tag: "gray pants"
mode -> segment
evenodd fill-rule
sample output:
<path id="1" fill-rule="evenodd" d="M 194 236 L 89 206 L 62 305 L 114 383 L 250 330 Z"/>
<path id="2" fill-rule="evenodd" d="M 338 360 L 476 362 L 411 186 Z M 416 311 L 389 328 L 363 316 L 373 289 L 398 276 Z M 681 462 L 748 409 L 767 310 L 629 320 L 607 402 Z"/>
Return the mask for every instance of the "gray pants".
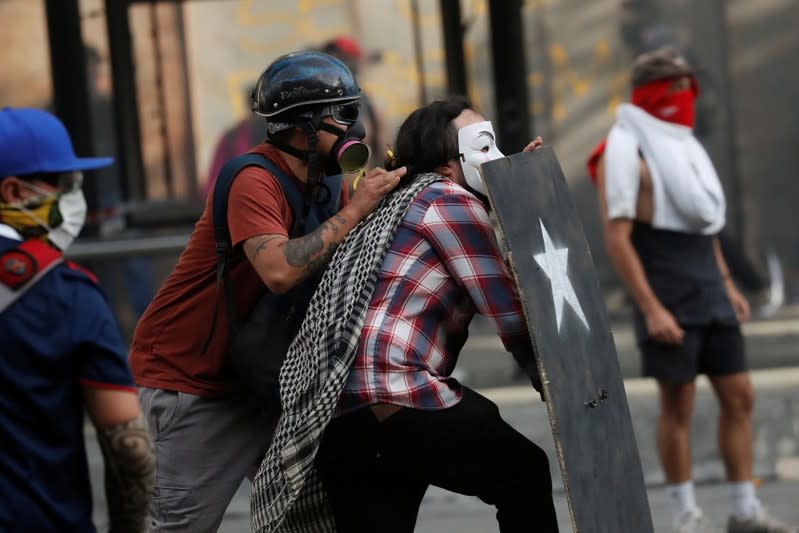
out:
<path id="1" fill-rule="evenodd" d="M 156 452 L 156 468 L 155 491 L 148 530 L 155 532 L 184 532 L 201 533 L 217 531 L 229 503 L 245 477 L 252 479 L 269 446 L 274 430 L 274 421 L 270 421 L 251 407 L 231 398 L 205 398 L 185 393 L 143 387 L 139 391 L 139 400 L 154 436 Z"/>

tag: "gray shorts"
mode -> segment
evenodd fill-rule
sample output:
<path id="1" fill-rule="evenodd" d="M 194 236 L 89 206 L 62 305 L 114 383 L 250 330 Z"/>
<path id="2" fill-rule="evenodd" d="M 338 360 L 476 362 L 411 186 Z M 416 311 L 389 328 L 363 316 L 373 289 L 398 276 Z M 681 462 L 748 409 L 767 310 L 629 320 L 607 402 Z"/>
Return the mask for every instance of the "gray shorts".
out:
<path id="1" fill-rule="evenodd" d="M 139 400 L 154 436 L 156 452 L 156 469 L 155 490 L 148 531 L 159 532 L 193 532 L 201 533 L 217 531 L 228 504 L 246 476 L 252 478 L 267 450 L 274 431 L 274 421 L 270 421 L 252 407 L 232 398 L 206 398 L 186 393 L 147 388 L 139 388 Z"/>

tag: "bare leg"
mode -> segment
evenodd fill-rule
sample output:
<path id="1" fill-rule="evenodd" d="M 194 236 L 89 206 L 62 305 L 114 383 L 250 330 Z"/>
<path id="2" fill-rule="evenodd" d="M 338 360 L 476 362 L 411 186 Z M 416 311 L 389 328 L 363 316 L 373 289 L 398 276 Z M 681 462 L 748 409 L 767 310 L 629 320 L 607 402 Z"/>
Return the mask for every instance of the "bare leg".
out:
<path id="1" fill-rule="evenodd" d="M 754 394 L 748 371 L 724 376 L 711 377 L 710 380 L 719 401 L 720 407 L 718 434 L 718 444 L 724 464 L 728 481 L 734 482 L 750 480 L 752 475 L 753 453 L 752 417 Z"/>
<path id="2" fill-rule="evenodd" d="M 677 384 L 659 383 L 661 408 L 658 423 L 658 432 L 657 436 L 659 457 L 663 468 L 667 483 L 672 484 L 682 483 L 691 479 L 690 427 L 695 395 L 695 383 Z"/>

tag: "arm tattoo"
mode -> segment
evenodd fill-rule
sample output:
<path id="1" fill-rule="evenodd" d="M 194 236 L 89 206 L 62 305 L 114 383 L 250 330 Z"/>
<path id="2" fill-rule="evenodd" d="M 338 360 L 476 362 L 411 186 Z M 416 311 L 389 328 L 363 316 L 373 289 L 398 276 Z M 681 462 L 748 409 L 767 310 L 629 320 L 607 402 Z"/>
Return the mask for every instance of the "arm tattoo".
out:
<path id="1" fill-rule="evenodd" d="M 321 224 L 315 231 L 310 234 L 284 242 L 284 252 L 287 262 L 293 267 L 306 269 L 302 279 L 307 277 L 328 263 L 339 243 L 329 243 L 326 248 L 322 235 L 326 230 L 336 234 L 346 221 L 341 215 L 337 214 Z"/>
<path id="2" fill-rule="evenodd" d="M 131 421 L 108 428 L 97 429 L 97 437 L 105 460 L 105 486 L 111 533 L 139 533 L 146 529 L 146 520 L 153 491 L 155 459 L 154 445 L 144 417 L 140 415 Z"/>
<path id="3" fill-rule="evenodd" d="M 296 268 L 307 266 L 310 260 L 323 249 L 324 245 L 321 235 L 324 229 L 324 224 L 310 234 L 284 242 L 284 254 L 289 265 Z"/>
<path id="4" fill-rule="evenodd" d="M 346 220 L 339 214 L 336 214 L 325 222 L 330 225 L 330 226 L 333 231 L 337 232 L 339 228 L 335 223 L 336 221 L 341 225 L 345 224 Z"/>
<path id="5" fill-rule="evenodd" d="M 253 254 L 253 261 L 257 257 L 260 252 L 265 248 L 267 243 L 281 237 L 277 235 L 271 235 L 269 236 L 265 236 L 258 238 Z"/>
<path id="6" fill-rule="evenodd" d="M 302 280 L 306 279 L 316 272 L 318 270 L 322 269 L 330 260 L 334 254 L 338 246 L 336 243 L 330 243 L 326 249 L 320 254 L 309 260 L 301 277 Z"/>

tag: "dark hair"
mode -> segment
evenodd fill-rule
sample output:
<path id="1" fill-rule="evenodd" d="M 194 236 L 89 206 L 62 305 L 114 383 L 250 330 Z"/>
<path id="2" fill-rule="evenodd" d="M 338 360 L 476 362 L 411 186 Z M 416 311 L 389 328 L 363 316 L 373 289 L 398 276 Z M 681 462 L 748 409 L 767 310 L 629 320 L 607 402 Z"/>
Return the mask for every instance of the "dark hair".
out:
<path id="1" fill-rule="evenodd" d="M 458 147 L 457 130 L 451 122 L 466 109 L 477 111 L 466 97 L 455 95 L 444 100 L 436 101 L 414 111 L 400 126 L 393 148 L 394 158 L 386 160 L 386 168 L 392 170 L 406 165 L 408 180 L 418 173 L 433 172 L 437 167 L 447 165 L 448 161 L 458 158 Z"/>
<path id="2" fill-rule="evenodd" d="M 634 88 L 659 80 L 694 75 L 693 70 L 679 50 L 671 46 L 665 46 L 639 55 L 634 61 L 631 74 L 631 83 Z"/>

